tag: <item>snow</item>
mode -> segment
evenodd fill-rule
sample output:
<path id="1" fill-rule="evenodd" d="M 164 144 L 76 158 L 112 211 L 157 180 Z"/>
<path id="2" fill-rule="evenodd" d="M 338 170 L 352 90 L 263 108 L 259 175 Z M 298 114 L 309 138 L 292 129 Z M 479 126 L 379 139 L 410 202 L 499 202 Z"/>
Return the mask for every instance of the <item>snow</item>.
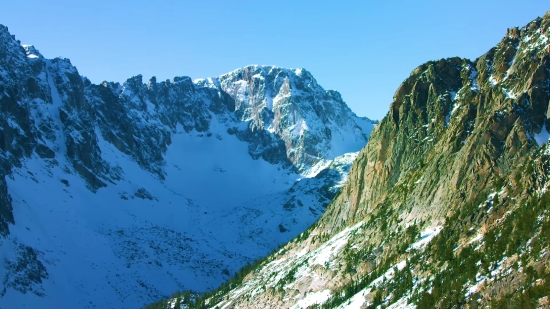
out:
<path id="1" fill-rule="evenodd" d="M 292 126 L 290 128 L 291 131 L 294 136 L 301 136 L 305 133 L 304 132 L 308 130 L 308 126 L 307 125 L 303 119 L 300 119 Z"/>
<path id="2" fill-rule="evenodd" d="M 93 193 L 87 187 L 83 179 L 66 167 L 68 163 L 60 153 L 56 158 L 61 164 L 53 167 L 38 157 L 30 158 L 22 168 L 14 170 L 14 179 L 7 179 L 17 224 L 11 228 L 13 240 L 33 247 L 43 253 L 41 260 L 47 266 L 49 278 L 42 284 L 48 296 L 40 298 L 31 293 L 22 294 L 9 288 L 3 300 L 9 303 L 42 304 L 48 307 L 68 307 L 93 300 L 96 308 L 125 307 L 139 307 L 172 291 L 192 288 L 201 291 L 214 287 L 229 278 L 221 273 L 226 269 L 232 274 L 245 263 L 270 252 L 277 243 L 284 243 L 315 221 L 323 210 L 314 216 L 306 206 L 290 212 L 282 208 L 288 190 L 297 183 L 307 187 L 298 191 L 296 196 L 307 205 L 315 205 L 314 197 L 304 193 L 314 188 L 306 186 L 312 180 L 261 160 L 253 160 L 248 154 L 248 144 L 227 133 L 227 128 L 214 117 L 210 129 L 212 136 L 208 137 L 195 131 L 185 132 L 180 124 L 165 155 L 166 178 L 162 181 L 153 177 L 103 138 L 99 128 L 96 132 L 103 159 L 123 172 L 121 180 Z M 318 263 L 330 262 L 331 257 L 347 243 L 349 229 L 316 252 Z M 338 164 L 351 164 L 357 153 L 335 158 Z M 277 225 L 286 220 L 294 222 L 287 233 L 279 233 Z M 143 188 L 153 196 L 153 200 L 136 198 L 135 193 Z M 325 294 L 314 294 L 307 299 L 318 300 Z M 319 170 L 337 163 L 331 161 L 323 164 Z M 55 97 L 51 113 L 60 104 Z M 56 92 L 55 84 L 51 83 L 52 94 Z M 68 187 L 60 180 L 68 180 Z M 13 256 L 15 249 L 8 249 Z M 204 194 L 205 190 L 216 194 Z M 63 145 L 58 138 L 56 144 Z"/>
<path id="3" fill-rule="evenodd" d="M 42 56 L 41 55 L 36 49 L 33 45 L 29 45 L 24 44 L 20 45 L 23 47 L 26 53 L 28 59 L 38 59 Z"/>
<path id="4" fill-rule="evenodd" d="M 214 287 L 226 279 L 220 272 L 227 266 L 232 274 L 246 261 L 269 252 L 271 246 L 255 245 L 255 239 L 241 239 L 231 226 L 220 220 L 231 208 L 255 198 L 260 198 L 289 188 L 298 176 L 262 160 L 253 160 L 247 154 L 247 145 L 214 124 L 212 129 L 224 136 L 222 140 L 197 136 L 196 132 L 176 134 L 166 155 L 168 177 L 162 182 L 152 177 L 129 158 L 98 136 L 102 154 L 106 160 L 121 167 L 124 172 L 124 180 L 92 193 L 80 177 L 57 166 L 52 168 L 39 158 L 31 158 L 24 168 L 14 170 L 14 179 L 7 179 L 18 225 L 13 226 L 11 237 L 42 252 L 50 277 L 43 283 L 48 295 L 43 300 L 31 294 L 20 294 L 8 288 L 4 301 L 19 303 L 24 296 L 26 304 L 32 303 L 32 298 L 49 307 L 70 307 L 75 303 L 87 302 L 86 296 L 101 292 L 102 298 L 93 297 L 94 305 L 100 309 L 115 306 L 138 307 L 168 292 L 192 287 L 200 291 Z M 134 198 L 133 194 L 144 187 L 156 200 Z M 208 188 L 216 194 L 204 195 L 204 188 Z M 222 167 L 226 173 L 216 172 L 215 166 Z M 246 228 L 255 229 L 261 223 L 257 222 Z M 68 180 L 68 187 L 59 181 Z M 143 288 L 138 282 L 148 282 Z M 138 299 L 129 297 L 141 294 Z M 32 171 L 34 177 L 29 176 L 28 171 Z M 42 205 L 33 208 L 27 205 Z"/>
<path id="5" fill-rule="evenodd" d="M 266 107 L 270 110 L 274 109 L 273 108 L 273 98 L 271 96 L 267 95 L 266 98 Z"/>
<path id="6" fill-rule="evenodd" d="M 346 107 L 339 94 L 333 91 L 327 91 L 320 87 L 309 73 L 302 69 L 283 69 L 278 67 L 253 65 L 219 76 L 220 88 L 235 99 L 235 106 L 243 115 L 241 121 L 257 121 L 257 111 L 252 109 L 259 105 L 271 112 L 265 114 L 271 117 L 262 125 L 270 132 L 283 135 L 286 143 L 293 143 L 298 158 L 311 158 L 314 164 L 322 160 L 331 160 L 344 153 L 359 151 L 365 146 L 368 136 L 374 127 L 373 122 L 366 118 L 358 117 Z M 306 136 L 321 137 L 329 137 L 331 141 L 324 141 L 313 147 L 306 146 L 302 143 L 307 140 Z M 253 76 L 262 77 L 262 83 L 259 89 L 251 79 L 239 79 L 241 75 L 249 75 Z M 319 109 L 330 115 L 329 120 L 319 115 Z M 300 162 L 296 166 L 301 169 L 304 164 Z M 338 121 L 347 118 L 352 121 Z"/>
<path id="7" fill-rule="evenodd" d="M 57 146 L 63 156 L 66 152 L 66 147 L 65 136 L 62 130 L 63 126 L 60 117 L 59 110 L 62 105 L 62 101 L 57 88 L 54 83 L 51 70 L 52 70 L 52 66 L 51 61 L 47 60 L 46 63 L 46 75 L 48 85 L 50 89 L 51 97 L 52 101 L 49 107 L 49 115 L 50 119 L 53 119 L 53 122 L 57 129 L 55 132 L 55 139 L 57 142 Z"/>
<path id="8" fill-rule="evenodd" d="M 475 91 L 479 91 L 479 86 L 477 82 L 477 77 L 478 73 L 477 70 L 472 70 L 471 74 L 470 74 L 469 78 L 471 82 L 471 90 Z"/>
<path id="9" fill-rule="evenodd" d="M 363 131 L 370 133 L 375 126 L 369 120 L 357 117 L 355 119 L 355 123 L 348 123 L 344 126 L 335 126 L 331 127 L 332 137 L 330 147 L 330 152 L 328 156 L 330 160 L 343 153 L 355 152 L 360 150 L 367 144 L 364 142 L 365 138 Z"/>
<path id="10" fill-rule="evenodd" d="M 328 167 L 332 161 L 333 160 L 321 160 L 311 167 L 308 173 L 304 173 L 303 176 L 306 177 L 314 177 L 320 172 Z M 357 152 L 356 155 L 357 157 Z"/>
<path id="11" fill-rule="evenodd" d="M 489 80 L 492 86 L 496 86 L 498 83 L 498 82 L 494 77 L 492 74 L 489 78 Z"/>
<path id="12" fill-rule="evenodd" d="M 485 282 L 487 278 L 486 277 L 482 277 L 480 278 L 479 274 L 475 276 L 480 279 L 476 280 L 475 284 L 472 285 L 467 288 L 466 297 L 467 298 L 468 298 L 479 290 L 479 289 Z"/>
<path id="13" fill-rule="evenodd" d="M 399 271 L 403 270 L 406 266 L 407 262 L 404 260 L 392 266 L 382 275 L 371 282 L 368 286 L 351 297 L 343 304 L 336 308 L 339 309 L 359 309 L 364 308 L 365 303 L 367 303 L 366 298 L 374 287 L 381 283 L 385 280 L 389 280 L 393 278 L 395 274 L 395 268 Z M 407 297 L 404 297 L 388 307 L 389 308 L 404 308 L 415 308 L 407 304 Z"/>
<path id="14" fill-rule="evenodd" d="M 457 92 L 451 91 L 449 92 L 451 99 L 451 101 L 455 101 L 457 96 Z"/>
<path id="15" fill-rule="evenodd" d="M 371 292 L 371 288 L 365 288 L 351 297 L 350 299 L 343 304 L 336 308 L 339 309 L 363 309 L 366 302 L 366 296 Z"/>
<path id="16" fill-rule="evenodd" d="M 292 309 L 300 309 L 304 308 L 304 309 L 315 304 L 321 304 L 327 301 L 331 296 L 331 291 L 327 289 L 327 290 L 320 291 L 311 293 L 309 293 L 303 298 L 298 301 L 294 306 L 290 307 Z"/>
<path id="17" fill-rule="evenodd" d="M 331 262 L 331 258 L 341 251 L 347 243 L 352 234 L 362 226 L 364 222 L 360 222 L 352 226 L 348 227 L 335 235 L 319 247 L 309 252 L 304 248 L 300 251 L 287 257 L 279 258 L 260 268 L 254 277 L 247 281 L 237 289 L 231 291 L 227 296 L 227 300 L 213 306 L 213 308 L 217 306 L 221 308 L 225 308 L 230 306 L 233 299 L 244 296 L 248 297 L 255 294 L 256 289 L 261 286 L 268 288 L 273 287 L 294 268 L 300 266 L 295 274 L 295 278 L 300 278 L 285 286 L 284 289 L 295 289 L 299 281 L 311 279 L 314 282 L 321 280 L 313 269 L 320 266 L 326 267 Z M 330 296 L 330 290 L 323 289 L 323 291 L 317 291 L 303 295 L 307 302 L 325 302 Z"/>
<path id="18" fill-rule="evenodd" d="M 406 260 L 404 260 L 392 266 L 382 275 L 376 279 L 371 282 L 369 286 L 371 287 L 375 287 L 376 286 L 385 280 L 388 280 L 393 278 L 395 274 L 396 267 L 398 271 L 400 271 L 406 267 Z"/>
<path id="19" fill-rule="evenodd" d="M 483 239 L 483 234 L 479 233 L 475 236 L 475 237 L 471 239 L 468 243 L 471 244 L 475 242 L 479 241 Z"/>
<path id="20" fill-rule="evenodd" d="M 310 265 L 324 265 L 330 262 L 332 256 L 336 254 L 347 244 L 351 231 L 358 229 L 363 223 L 363 221 L 353 226 L 345 229 L 339 233 L 319 247 L 310 253 L 312 257 L 310 261 Z"/>
<path id="21" fill-rule="evenodd" d="M 22 128 L 21 128 L 17 122 L 16 122 L 11 118 L 7 118 L 7 122 L 12 129 L 16 129 L 21 135 L 25 135 L 25 133 Z"/>
<path id="22" fill-rule="evenodd" d="M 460 108 L 460 104 L 454 104 L 450 114 L 452 115 L 456 111 Z"/>
<path id="23" fill-rule="evenodd" d="M 452 104 L 453 107 L 450 112 L 446 115 L 445 120 L 445 127 L 448 127 L 451 117 L 460 107 L 460 105 L 458 101 L 457 100 L 460 96 L 460 94 L 458 94 L 455 92 L 450 92 Z"/>
<path id="24" fill-rule="evenodd" d="M 503 267 L 505 263 L 508 259 L 509 258 L 505 256 L 502 260 L 497 263 L 497 267 L 493 270 L 491 272 L 491 277 L 494 278 L 498 275 L 503 271 Z"/>
<path id="25" fill-rule="evenodd" d="M 508 98 L 515 99 L 517 96 L 514 92 L 507 90 L 503 88 L 502 87 L 502 91 L 506 98 Z"/>
<path id="26" fill-rule="evenodd" d="M 538 29 L 535 33 L 534 35 L 529 35 L 525 36 L 521 43 L 523 46 L 523 53 L 525 53 L 538 49 L 544 52 L 545 52 L 545 48 L 547 48 L 547 43 L 549 39 L 546 35 L 545 35 Z"/>
<path id="27" fill-rule="evenodd" d="M 444 228 L 441 226 L 436 226 L 434 227 L 429 227 L 425 229 L 425 230 L 421 232 L 421 239 L 414 243 L 408 248 L 411 248 L 417 250 L 422 248 L 426 246 L 435 236 L 439 234 L 439 232 Z"/>

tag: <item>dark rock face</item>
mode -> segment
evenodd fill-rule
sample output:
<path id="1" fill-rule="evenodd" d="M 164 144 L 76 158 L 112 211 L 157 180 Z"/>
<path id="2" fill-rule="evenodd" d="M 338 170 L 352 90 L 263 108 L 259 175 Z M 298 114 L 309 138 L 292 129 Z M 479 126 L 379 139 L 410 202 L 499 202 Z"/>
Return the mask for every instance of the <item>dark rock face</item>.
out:
<path id="1" fill-rule="evenodd" d="M 0 41 L 2 41 L 0 48 L 0 104 L 1 108 L 0 145 L 3 150 L 0 155 L 0 234 L 4 236 L 9 233 L 8 224 L 13 224 L 14 220 L 12 212 L 11 199 L 8 193 L 5 178 L 11 171 L 12 166 L 20 166 L 20 159 L 31 154 L 36 144 L 35 140 L 38 136 L 34 130 L 29 111 L 25 103 L 20 101 L 25 95 L 29 88 L 35 91 L 32 79 L 27 79 L 31 74 L 31 70 L 26 64 L 25 50 L 9 35 L 6 27 L 0 25 Z M 8 69 L 14 67 L 22 67 L 23 73 Z"/>
<path id="2" fill-rule="evenodd" d="M 11 203 L 11 198 L 7 191 L 7 187 L 4 177 L 0 181 L 0 188 L 3 192 L 0 192 L 0 234 L 5 237 L 9 232 L 8 224 L 14 224 L 13 209 Z"/>
<path id="3" fill-rule="evenodd" d="M 7 273 L 3 280 L 3 290 L 0 294 L 2 297 L 6 291 L 6 288 L 10 288 L 18 291 L 24 294 L 28 292 L 32 292 L 38 296 L 44 296 L 44 291 L 41 285 L 43 279 L 47 279 L 49 275 L 45 267 L 39 259 L 39 256 L 43 254 L 43 253 L 29 246 L 19 245 L 16 252 L 17 252 L 16 258 L 13 260 L 6 259 L 3 266 L 6 269 Z"/>

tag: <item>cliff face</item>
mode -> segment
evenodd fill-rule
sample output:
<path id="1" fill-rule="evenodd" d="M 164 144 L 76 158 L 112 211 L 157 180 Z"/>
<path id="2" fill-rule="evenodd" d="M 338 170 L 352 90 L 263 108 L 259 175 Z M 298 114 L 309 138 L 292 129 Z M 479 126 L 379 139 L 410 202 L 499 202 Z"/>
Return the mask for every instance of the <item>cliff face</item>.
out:
<path id="1" fill-rule="evenodd" d="M 206 298 L 207 304 L 223 308 L 269 306 L 303 308 L 310 306 L 328 308 L 358 308 L 383 304 L 401 308 L 456 307 L 493 305 L 499 307 L 513 307 L 526 302 L 535 306 L 545 306 L 545 293 L 550 291 L 548 240 L 548 155 L 550 80 L 550 13 L 521 28 L 512 28 L 498 45 L 476 60 L 452 58 L 428 62 L 415 69 L 396 91 L 388 113 L 372 133 L 368 144 L 359 154 L 351 169 L 348 182 L 337 195 L 318 222 L 254 269 L 240 285 L 223 287 L 220 293 Z"/>
<path id="2" fill-rule="evenodd" d="M 516 167 L 517 161 L 525 157 L 537 144 L 538 135 L 546 133 L 547 113 L 549 99 L 547 38 L 541 32 L 546 26 L 542 19 L 528 25 L 519 37 L 507 36 L 494 48 L 474 62 L 463 59 L 453 58 L 427 63 L 414 70 L 411 75 L 397 90 L 389 113 L 377 128 L 371 143 L 363 150 L 351 174 L 353 180 L 343 193 L 342 200 L 336 200 L 334 204 L 344 205 L 343 200 L 350 200 L 350 207 L 339 207 L 339 215 L 325 215 L 329 228 L 339 228 L 339 221 L 349 223 L 370 213 L 400 186 L 407 185 L 410 192 L 405 200 L 390 201 L 392 205 L 399 204 L 404 208 L 414 208 L 422 217 L 429 214 L 435 219 L 445 217 L 452 208 L 448 205 L 457 205 L 476 199 L 477 195 L 492 187 L 492 180 L 510 175 Z M 413 172 L 419 180 L 413 184 L 409 184 Z"/>
<path id="3" fill-rule="evenodd" d="M 366 141 L 364 132 L 370 132 L 373 126 L 370 120 L 351 116 L 349 109 L 337 91 L 324 91 L 309 72 L 303 69 L 298 69 L 293 71 L 270 67 L 250 66 L 221 76 L 218 80 L 219 86 L 235 100 L 236 115 L 243 121 L 250 121 L 250 126 L 253 131 L 259 131 L 266 130 L 280 137 L 284 144 L 285 154 L 293 164 L 302 170 L 318 163 L 321 158 L 333 158 L 341 154 L 343 149 L 348 148 L 352 145 L 358 149 L 362 148 Z M 207 84 L 215 87 L 216 80 Z"/>

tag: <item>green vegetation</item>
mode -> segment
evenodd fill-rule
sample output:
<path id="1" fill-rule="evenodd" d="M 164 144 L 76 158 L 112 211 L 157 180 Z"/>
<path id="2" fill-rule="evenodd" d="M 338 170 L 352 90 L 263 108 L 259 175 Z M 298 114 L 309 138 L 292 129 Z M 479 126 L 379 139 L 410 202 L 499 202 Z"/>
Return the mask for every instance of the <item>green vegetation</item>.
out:
<path id="1" fill-rule="evenodd" d="M 464 215 L 469 214 L 470 208 L 466 207 L 460 212 L 452 216 L 441 232 L 432 242 L 427 250 L 437 264 L 433 280 L 422 285 L 423 292 L 417 293 L 414 299 L 419 308 L 449 308 L 456 305 L 460 306 L 467 304 L 465 286 L 474 284 L 477 278 L 485 277 L 491 279 L 496 270 L 496 276 L 502 276 L 503 260 L 517 256 L 517 261 L 511 266 L 517 270 L 520 264 L 525 270 L 526 275 L 523 286 L 511 287 L 511 292 L 501 299 L 491 301 L 491 308 L 535 308 L 535 303 L 540 297 L 548 295 L 550 284 L 550 277 L 541 269 L 534 271 L 533 266 L 536 262 L 536 258 L 540 253 L 542 246 L 548 246 L 548 238 L 550 234 L 550 222 L 547 215 L 545 220 L 539 220 L 542 214 L 547 212 L 550 202 L 550 193 L 546 192 L 539 198 L 533 197 L 509 213 L 503 221 L 489 229 L 483 238 L 484 242 L 482 246 L 478 243 L 474 243 L 457 247 L 458 240 L 465 235 L 455 222 Z M 538 279 L 541 285 L 533 285 Z M 423 271 L 431 271 L 426 266 Z M 428 259 L 421 265 L 427 265 Z"/>
<path id="2" fill-rule="evenodd" d="M 381 276 L 397 262 L 403 257 L 402 252 L 391 252 L 389 255 L 379 261 L 373 271 L 356 281 L 352 281 L 342 287 L 329 299 L 325 303 L 311 306 L 310 308 L 327 309 L 336 307 L 346 302 L 354 295 L 370 286 L 373 281 Z M 374 294 L 373 302 L 370 307 L 374 308 L 381 303 L 389 295 L 387 291 L 393 291 L 392 300 L 394 301 L 400 298 L 409 290 L 413 287 L 413 282 L 412 265 L 418 262 L 420 256 L 413 252 L 404 269 L 399 271 L 394 267 L 395 277 L 390 281 L 383 281 L 387 284 L 382 288 L 378 288 Z M 345 272 L 352 274 L 357 266 L 368 261 L 375 262 L 376 256 L 372 254 L 372 247 L 358 248 L 352 248 L 349 241 L 344 250 L 344 260 L 346 264 Z M 410 245 L 419 238 L 420 234 L 418 226 L 412 224 L 403 233 L 402 242 L 399 250 L 405 252 Z M 382 220 L 378 223 L 383 225 Z"/>
<path id="3" fill-rule="evenodd" d="M 534 309 L 538 307 L 538 299 L 550 295 L 550 273 L 537 272 L 539 273 L 528 274 L 528 277 L 526 281 L 529 284 L 524 284 L 517 293 L 510 294 L 498 300 L 492 301 L 490 307 L 493 308 L 509 308 L 530 309 Z M 539 279 L 540 284 L 536 283 Z"/>
<path id="4" fill-rule="evenodd" d="M 490 308 L 536 308 L 539 299 L 550 294 L 550 275 L 544 266 L 537 266 L 536 259 L 543 249 L 547 249 L 550 236 L 550 221 L 548 217 L 550 202 L 550 193 L 546 192 L 539 197 L 532 197 L 508 213 L 486 232 L 482 240 L 469 243 L 468 239 L 473 236 L 472 228 L 478 225 L 479 215 L 489 207 L 499 208 L 505 203 L 511 204 L 509 199 L 500 199 L 496 194 L 489 200 L 482 192 L 447 218 L 442 230 L 425 249 L 411 253 L 405 267 L 400 271 L 395 270 L 395 276 L 390 280 L 384 280 L 371 290 L 369 308 L 375 308 L 379 305 L 387 306 L 409 294 L 409 301 L 421 308 L 456 308 L 475 304 L 481 295 L 476 293 L 468 294 L 468 288 L 481 280 L 493 280 L 505 277 L 506 269 L 511 267 L 517 270 L 523 266 L 525 276 L 519 285 L 511 288 L 509 293 L 498 299 L 490 300 Z M 419 237 L 418 225 L 411 225 L 399 237 L 398 250 L 379 261 L 374 271 L 358 280 L 345 285 L 340 289 L 324 304 L 315 305 L 310 308 L 334 308 L 346 302 L 354 295 L 371 285 L 373 280 L 379 277 L 396 262 L 403 257 L 411 243 Z M 347 273 L 351 273 L 359 263 L 363 263 L 371 248 L 352 248 L 349 243 L 344 249 Z M 516 257 L 517 261 L 510 266 L 502 261 Z M 387 214 L 383 209 L 380 214 Z"/>

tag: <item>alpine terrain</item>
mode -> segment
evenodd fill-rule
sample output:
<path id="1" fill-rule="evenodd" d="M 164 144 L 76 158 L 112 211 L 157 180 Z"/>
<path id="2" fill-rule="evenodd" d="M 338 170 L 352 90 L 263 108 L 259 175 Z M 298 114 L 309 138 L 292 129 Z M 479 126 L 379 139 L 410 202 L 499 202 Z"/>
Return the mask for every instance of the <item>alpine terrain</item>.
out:
<path id="1" fill-rule="evenodd" d="M 0 213 L 0 308 L 138 308 L 180 290 L 205 291 L 216 287 L 233 276 L 238 269 L 289 241 L 317 220 L 345 182 L 352 162 L 365 144 L 374 125 L 369 119 L 358 117 L 346 106 L 338 92 L 324 90 L 307 70 L 266 66 L 248 66 L 214 78 L 192 80 L 187 77 L 176 77 L 171 80 L 157 81 L 154 77 L 145 82 L 139 74 L 122 83 L 105 82 L 96 85 L 81 75 L 67 58 L 45 59 L 34 46 L 20 44 L 5 26 L 0 26 Z"/>
<path id="2" fill-rule="evenodd" d="M 352 165 L 348 180 L 317 222 L 270 256 L 244 269 L 233 279 L 214 291 L 201 295 L 182 293 L 148 308 L 476 308 L 550 308 L 550 146 L 548 142 L 550 126 L 550 12 L 521 28 L 509 28 L 499 44 L 475 60 L 451 58 L 428 62 L 417 67 L 396 91 L 388 113 L 372 132 L 367 146 L 362 149 Z"/>

